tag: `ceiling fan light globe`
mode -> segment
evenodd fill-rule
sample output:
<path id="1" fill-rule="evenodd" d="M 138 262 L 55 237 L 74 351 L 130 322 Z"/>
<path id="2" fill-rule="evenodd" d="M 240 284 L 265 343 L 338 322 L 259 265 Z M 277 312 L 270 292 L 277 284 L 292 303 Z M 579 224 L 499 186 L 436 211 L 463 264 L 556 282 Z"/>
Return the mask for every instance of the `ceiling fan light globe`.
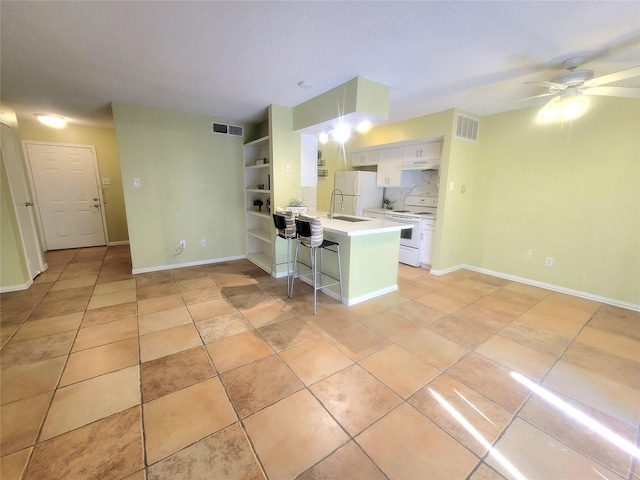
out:
<path id="1" fill-rule="evenodd" d="M 582 104 L 578 101 L 573 100 L 566 104 L 563 108 L 563 116 L 568 119 L 573 119 L 579 117 L 582 113 Z"/>

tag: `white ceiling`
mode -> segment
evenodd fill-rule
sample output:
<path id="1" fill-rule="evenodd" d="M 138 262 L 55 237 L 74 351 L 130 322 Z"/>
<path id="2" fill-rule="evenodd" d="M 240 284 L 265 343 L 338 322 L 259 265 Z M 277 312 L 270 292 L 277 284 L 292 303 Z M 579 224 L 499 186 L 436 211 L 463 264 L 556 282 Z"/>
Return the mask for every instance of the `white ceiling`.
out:
<path id="1" fill-rule="evenodd" d="M 561 60 L 578 55 L 586 56 L 584 67 L 593 70 L 597 76 L 640 64 L 640 3 L 633 1 L 521 1 L 377 2 L 359 1 L 231 2 L 135 1 L 33 2 L 1 0 L 0 5 L 1 95 L 21 116 L 39 112 L 59 113 L 79 125 L 113 127 L 109 102 L 117 101 L 210 116 L 222 121 L 263 121 L 268 104 L 294 106 L 358 76 L 388 85 L 391 90 L 390 121 L 399 121 L 455 107 L 480 115 L 532 104 L 506 105 L 515 100 L 545 92 L 541 87 L 523 85 L 523 81 L 548 80 L 562 71 Z M 304 91 L 296 85 L 302 80 L 313 81 L 313 88 Z"/>

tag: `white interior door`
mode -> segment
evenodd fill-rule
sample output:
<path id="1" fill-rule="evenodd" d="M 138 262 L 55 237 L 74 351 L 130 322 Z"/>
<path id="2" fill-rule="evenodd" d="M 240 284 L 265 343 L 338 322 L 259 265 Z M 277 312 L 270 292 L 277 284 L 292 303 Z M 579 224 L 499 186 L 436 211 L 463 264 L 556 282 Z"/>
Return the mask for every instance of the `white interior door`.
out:
<path id="1" fill-rule="evenodd" d="M 94 149 L 90 147 L 53 145 L 27 142 L 26 148 L 35 190 L 35 194 L 47 250 L 106 245 L 106 238 L 98 171 Z"/>
<path id="2" fill-rule="evenodd" d="M 21 236 L 30 275 L 32 279 L 47 268 L 43 256 L 36 225 L 33 199 L 27 181 L 24 158 L 20 144 L 14 129 L 4 124 L 0 124 L 1 134 L 1 144 L 2 160 L 7 173 L 11 194 L 15 207 Z"/>

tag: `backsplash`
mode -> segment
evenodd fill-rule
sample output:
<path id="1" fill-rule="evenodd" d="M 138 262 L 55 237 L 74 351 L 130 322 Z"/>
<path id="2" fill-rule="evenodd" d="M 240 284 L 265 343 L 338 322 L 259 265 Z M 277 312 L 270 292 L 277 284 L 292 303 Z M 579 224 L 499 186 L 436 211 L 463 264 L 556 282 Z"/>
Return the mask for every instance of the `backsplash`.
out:
<path id="1" fill-rule="evenodd" d="M 404 208 L 405 199 L 408 195 L 417 196 L 430 196 L 437 197 L 439 189 L 439 170 L 427 170 L 423 171 L 403 171 L 403 183 L 412 186 L 407 188 L 395 187 L 385 188 L 384 193 L 385 198 L 389 198 L 394 209 L 396 210 Z"/>

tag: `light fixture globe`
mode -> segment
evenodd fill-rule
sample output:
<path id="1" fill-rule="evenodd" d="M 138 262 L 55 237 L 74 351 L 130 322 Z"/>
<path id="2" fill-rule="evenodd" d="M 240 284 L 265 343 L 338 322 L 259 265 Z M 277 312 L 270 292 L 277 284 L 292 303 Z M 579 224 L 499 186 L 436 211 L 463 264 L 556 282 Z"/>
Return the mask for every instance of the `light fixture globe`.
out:
<path id="1" fill-rule="evenodd" d="M 66 119 L 60 116 L 49 114 L 34 114 L 38 121 L 47 126 L 54 128 L 64 128 L 66 125 Z"/>
<path id="2" fill-rule="evenodd" d="M 333 139 L 339 143 L 345 143 L 350 137 L 351 133 L 351 129 L 348 125 L 344 124 L 339 124 L 333 131 Z"/>
<path id="3" fill-rule="evenodd" d="M 587 109 L 589 105 L 589 100 L 586 95 L 579 92 L 574 88 L 570 88 L 564 93 L 553 98 L 548 102 L 544 106 L 538 113 L 538 120 L 542 122 L 563 121 L 572 120 L 581 116 Z"/>

